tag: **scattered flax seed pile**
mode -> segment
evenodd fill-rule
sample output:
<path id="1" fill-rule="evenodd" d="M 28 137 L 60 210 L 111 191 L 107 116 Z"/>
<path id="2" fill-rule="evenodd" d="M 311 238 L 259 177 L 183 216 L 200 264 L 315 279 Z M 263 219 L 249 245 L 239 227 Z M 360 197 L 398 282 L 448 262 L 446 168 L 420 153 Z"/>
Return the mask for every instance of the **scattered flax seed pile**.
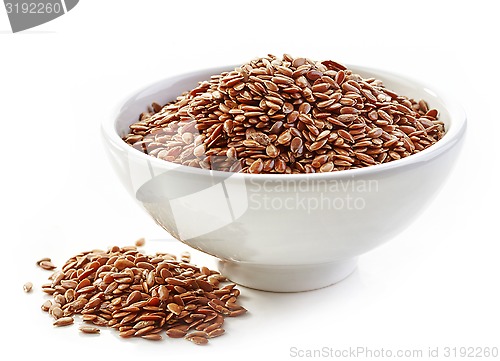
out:
<path id="1" fill-rule="evenodd" d="M 66 326 L 74 323 L 74 315 L 80 314 L 87 325 L 80 327 L 80 331 L 86 333 L 100 333 L 100 326 L 110 327 L 119 331 L 121 337 L 140 337 L 152 340 L 161 340 L 163 334 L 173 338 L 184 338 L 196 344 L 207 344 L 209 339 L 225 333 L 223 326 L 225 317 L 232 317 L 244 314 L 247 310 L 236 303 L 240 293 L 233 283 L 221 284 L 227 280 L 220 274 L 205 267 L 199 267 L 190 263 L 190 255 L 185 251 L 178 261 L 175 255 L 167 254 L 145 255 L 134 246 L 121 248 L 116 246 L 106 251 L 95 250 L 78 254 L 68 260 L 60 270 L 56 270 L 50 277 L 51 282 L 42 286 L 43 291 L 52 296 L 52 300 L 47 300 L 42 306 L 42 310 L 47 311 L 55 319 L 54 326 Z"/>
<path id="2" fill-rule="evenodd" d="M 428 108 L 426 101 L 415 101 L 385 88 L 381 81 L 373 78 L 365 79 L 338 63 L 331 61 L 316 62 L 305 58 L 293 58 L 285 53 L 282 60 L 272 55 L 254 60 L 231 71 L 212 76 L 209 80 L 201 82 L 196 88 L 182 94 L 174 101 L 163 106 L 153 102 L 150 112 L 141 113 L 138 121 L 130 125 L 130 132 L 122 139 L 135 148 L 154 157 L 188 166 L 235 172 L 260 173 L 304 173 L 327 172 L 358 168 L 387 162 L 409 156 L 430 146 L 443 137 L 444 125 L 438 118 L 438 110 Z"/>

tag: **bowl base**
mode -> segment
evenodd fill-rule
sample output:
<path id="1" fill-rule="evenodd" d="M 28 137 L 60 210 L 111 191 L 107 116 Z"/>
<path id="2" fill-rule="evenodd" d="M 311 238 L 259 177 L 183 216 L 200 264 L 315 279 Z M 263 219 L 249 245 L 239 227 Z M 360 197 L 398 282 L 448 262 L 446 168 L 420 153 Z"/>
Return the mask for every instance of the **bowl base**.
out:
<path id="1" fill-rule="evenodd" d="M 264 265 L 238 262 L 234 261 L 220 260 L 218 264 L 219 271 L 225 276 L 233 282 L 242 286 L 264 291 L 279 292 L 298 292 L 314 290 L 335 284 L 350 275 L 355 269 L 357 265 L 357 258 L 350 259 L 318 264 L 302 265 Z"/>

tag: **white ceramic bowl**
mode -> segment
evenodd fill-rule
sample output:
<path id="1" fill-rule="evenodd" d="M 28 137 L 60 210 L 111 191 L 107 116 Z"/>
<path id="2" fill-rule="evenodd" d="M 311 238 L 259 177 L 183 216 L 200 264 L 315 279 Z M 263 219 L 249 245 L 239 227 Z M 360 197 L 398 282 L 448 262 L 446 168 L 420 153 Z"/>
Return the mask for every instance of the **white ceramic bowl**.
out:
<path id="1" fill-rule="evenodd" d="M 311 290 L 333 284 L 348 276 L 356 267 L 357 257 L 394 237 L 409 225 L 429 204 L 442 186 L 459 153 L 466 127 L 466 116 L 459 106 L 428 87 L 416 81 L 389 72 L 356 66 L 349 67 L 363 76 L 381 79 L 388 88 L 416 99 L 426 99 L 431 106 L 440 110 L 440 119 L 445 123 L 446 134 L 439 142 L 418 154 L 388 163 L 359 169 L 319 174 L 279 175 L 256 175 L 211 171 L 174 164 L 144 154 L 127 145 L 120 137 L 128 132 L 128 127 L 153 101 L 165 103 L 174 99 L 181 93 L 196 86 L 196 83 L 235 66 L 224 66 L 190 73 L 162 80 L 143 89 L 122 103 L 114 116 L 104 121 L 102 127 L 105 143 L 112 163 L 121 181 L 134 199 L 151 215 L 158 224 L 179 240 L 194 248 L 219 258 L 220 271 L 234 282 L 256 289 L 283 292 Z"/>

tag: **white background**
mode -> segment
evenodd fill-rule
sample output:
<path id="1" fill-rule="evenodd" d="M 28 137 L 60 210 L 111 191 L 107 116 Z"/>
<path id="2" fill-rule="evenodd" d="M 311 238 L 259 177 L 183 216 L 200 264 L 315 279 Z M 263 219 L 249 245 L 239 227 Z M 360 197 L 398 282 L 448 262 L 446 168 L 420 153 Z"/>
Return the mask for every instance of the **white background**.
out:
<path id="1" fill-rule="evenodd" d="M 81 1 L 72 11 L 58 19 L 22 33 L 12 34 L 4 8 L 0 6 L 0 99 L 1 195 L 2 273 L 0 358 L 23 357 L 44 360 L 59 358 L 86 360 L 90 357 L 135 360 L 143 357 L 163 359 L 182 355 L 190 359 L 295 359 L 290 349 L 367 347 L 373 350 L 422 349 L 426 353 L 429 347 L 500 347 L 500 319 L 498 209 L 498 157 L 500 60 L 498 38 L 500 27 L 493 1 L 209 1 Z M 201 68 L 242 62 L 270 53 L 280 55 L 285 52 L 315 59 L 328 59 L 398 71 L 426 82 L 456 98 L 463 105 L 469 120 L 466 144 L 457 166 L 431 207 L 402 235 L 360 258 L 358 271 L 341 283 L 321 290 L 295 294 L 275 294 L 242 289 L 241 303 L 251 311 L 244 317 L 227 320 L 227 334 L 203 349 L 184 341 L 169 339 L 156 343 L 144 340 L 123 340 L 109 330 L 94 338 L 79 334 L 77 327 L 53 329 L 50 318 L 39 309 L 44 297 L 39 288 L 49 274 L 33 266 L 36 260 L 49 255 L 59 265 L 76 252 L 113 245 L 130 245 L 139 236 L 164 241 L 149 241 L 147 250 L 184 251 L 130 199 L 111 170 L 102 148 L 98 125 L 125 96 L 158 79 Z M 215 267 L 214 260 L 194 252 L 193 262 Z M 34 292 L 25 295 L 21 287 L 28 279 L 35 283 Z"/>

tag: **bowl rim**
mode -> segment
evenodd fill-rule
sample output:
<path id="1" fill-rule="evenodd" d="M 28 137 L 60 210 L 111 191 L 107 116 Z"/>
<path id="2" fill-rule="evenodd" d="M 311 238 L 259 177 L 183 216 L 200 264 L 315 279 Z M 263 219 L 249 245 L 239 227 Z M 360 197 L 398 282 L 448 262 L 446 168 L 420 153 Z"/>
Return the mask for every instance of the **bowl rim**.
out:
<path id="1" fill-rule="evenodd" d="M 200 81 L 208 79 L 205 74 L 215 74 L 225 71 L 229 71 L 241 65 L 229 65 L 200 69 L 160 79 L 145 86 L 122 99 L 112 110 L 112 115 L 105 118 L 101 123 L 101 134 L 116 148 L 126 152 L 130 156 L 167 170 L 175 170 L 189 175 L 218 176 L 226 178 L 230 177 L 266 181 L 300 180 L 302 179 L 313 180 L 354 178 L 355 177 L 372 175 L 429 161 L 457 144 L 464 134 L 467 126 L 467 118 L 464 109 L 453 99 L 446 95 L 434 86 L 430 86 L 411 77 L 383 69 L 349 63 L 345 66 L 355 72 L 364 72 L 376 74 L 383 82 L 385 76 L 399 78 L 418 87 L 441 101 L 449 114 L 449 124 L 445 134 L 439 141 L 422 151 L 403 158 L 385 163 L 354 169 L 323 173 L 276 174 L 260 173 L 262 174 L 240 173 L 204 169 L 182 165 L 153 157 L 138 150 L 128 145 L 119 135 L 116 128 L 118 117 L 126 105 L 140 94 L 163 83 L 178 81 L 199 74 L 204 76 Z"/>

